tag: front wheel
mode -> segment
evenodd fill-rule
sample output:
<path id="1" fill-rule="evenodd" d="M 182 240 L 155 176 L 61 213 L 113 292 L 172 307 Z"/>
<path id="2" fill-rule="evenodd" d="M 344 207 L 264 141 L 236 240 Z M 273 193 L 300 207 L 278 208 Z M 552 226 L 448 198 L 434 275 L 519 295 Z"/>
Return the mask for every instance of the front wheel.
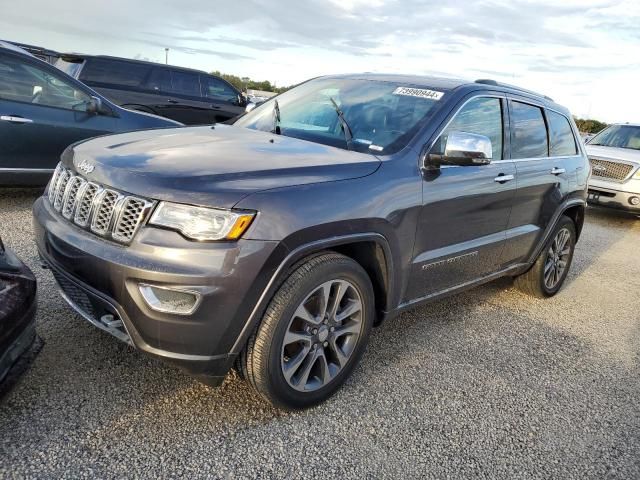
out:
<path id="1" fill-rule="evenodd" d="M 574 223 L 570 218 L 562 216 L 545 247 L 530 270 L 516 278 L 516 287 L 528 294 L 541 298 L 553 296 L 560 290 L 566 278 L 572 262 L 576 241 L 576 232 Z"/>
<path id="2" fill-rule="evenodd" d="M 277 407 L 288 409 L 305 408 L 324 401 L 338 389 L 358 363 L 366 347 L 374 316 L 374 292 L 369 277 L 359 264 L 347 257 L 333 252 L 316 256 L 301 264 L 288 278 L 273 297 L 260 325 L 249 341 L 240 361 L 243 375 L 255 389 Z"/>

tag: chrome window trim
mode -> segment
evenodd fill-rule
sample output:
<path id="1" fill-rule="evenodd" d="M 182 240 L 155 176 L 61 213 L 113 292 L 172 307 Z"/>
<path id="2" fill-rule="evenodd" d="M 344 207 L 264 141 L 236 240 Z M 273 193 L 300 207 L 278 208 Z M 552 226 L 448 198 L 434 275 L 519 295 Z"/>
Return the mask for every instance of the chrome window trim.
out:
<path id="1" fill-rule="evenodd" d="M 49 173 L 53 174 L 56 169 L 29 168 L 18 168 L 0 167 L 0 171 L 4 172 L 13 173 Z"/>
<path id="2" fill-rule="evenodd" d="M 521 103 L 528 103 L 535 107 L 552 111 L 561 115 L 567 119 L 572 129 L 577 146 L 578 153 L 574 155 L 551 156 L 515 159 L 510 159 L 492 160 L 489 164 L 517 163 L 544 160 L 577 159 L 581 158 L 585 155 L 580 144 L 576 138 L 576 134 L 573 128 L 573 122 L 567 118 L 565 114 L 555 109 L 547 107 L 533 100 L 529 101 L 525 101 L 518 98 L 511 98 L 509 93 L 505 92 L 504 95 L 490 94 L 479 93 L 470 97 L 464 101 L 442 128 L 437 131 L 437 134 L 427 148 L 422 150 L 423 153 L 419 156 L 420 170 L 424 161 L 424 157 L 431 149 L 435 143 L 446 129 L 450 125 L 461 110 L 472 100 L 479 98 L 494 98 L 517 101 Z M 453 168 L 468 168 L 457 165 L 441 165 L 440 169 Z M 548 125 L 546 127 L 548 136 Z M 507 116 L 510 118 L 510 111 Z M 510 124 L 508 130 L 510 134 Z M 503 138 L 503 145 L 505 143 Z"/>

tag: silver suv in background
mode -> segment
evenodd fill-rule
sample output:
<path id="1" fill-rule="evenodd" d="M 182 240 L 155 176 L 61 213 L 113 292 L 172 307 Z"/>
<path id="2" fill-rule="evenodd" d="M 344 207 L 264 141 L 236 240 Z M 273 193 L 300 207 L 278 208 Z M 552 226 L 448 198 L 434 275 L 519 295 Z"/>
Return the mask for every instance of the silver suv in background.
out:
<path id="1" fill-rule="evenodd" d="M 640 124 L 615 124 L 610 126 L 591 139 L 586 147 L 592 170 L 592 175 L 589 183 L 588 198 L 589 203 L 602 206 L 625 210 L 640 214 Z"/>

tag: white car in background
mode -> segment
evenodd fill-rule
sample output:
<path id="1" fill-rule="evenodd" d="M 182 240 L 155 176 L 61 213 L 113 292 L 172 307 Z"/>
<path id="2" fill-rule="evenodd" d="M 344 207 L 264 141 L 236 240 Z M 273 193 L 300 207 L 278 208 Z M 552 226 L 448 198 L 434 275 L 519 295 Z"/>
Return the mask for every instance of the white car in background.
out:
<path id="1" fill-rule="evenodd" d="M 591 164 L 592 174 L 589 182 L 588 201 L 592 204 L 629 211 L 640 214 L 640 124 L 614 124 L 605 129 L 590 140 L 586 147 L 588 156 Z"/>

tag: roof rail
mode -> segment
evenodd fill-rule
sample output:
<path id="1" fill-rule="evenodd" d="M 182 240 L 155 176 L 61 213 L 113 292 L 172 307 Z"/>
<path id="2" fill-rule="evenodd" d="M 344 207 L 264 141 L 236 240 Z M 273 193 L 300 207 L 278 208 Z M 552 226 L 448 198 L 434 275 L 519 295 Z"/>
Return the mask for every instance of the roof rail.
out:
<path id="1" fill-rule="evenodd" d="M 526 89 L 516 86 L 509 84 L 504 83 L 491 79 L 477 79 L 474 83 L 489 85 L 494 86 L 499 86 L 512 89 L 518 91 L 542 97 L 552 102 L 555 101 L 551 97 Z"/>

